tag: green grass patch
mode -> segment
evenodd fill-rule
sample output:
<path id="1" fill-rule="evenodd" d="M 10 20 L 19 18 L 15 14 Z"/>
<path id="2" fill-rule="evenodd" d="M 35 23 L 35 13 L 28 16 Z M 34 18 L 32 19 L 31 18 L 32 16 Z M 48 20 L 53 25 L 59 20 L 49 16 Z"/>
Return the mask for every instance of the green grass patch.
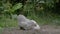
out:
<path id="1" fill-rule="evenodd" d="M 31 14 L 31 15 L 26 16 L 30 19 L 31 19 L 35 20 L 38 24 L 43 25 L 60 25 L 60 16 L 58 15 L 50 14 L 46 14 L 42 15 L 42 13 L 40 17 L 40 15 Z"/>
<path id="2" fill-rule="evenodd" d="M 60 16 L 56 15 L 52 14 L 54 15 L 48 14 L 50 15 L 40 15 L 42 16 L 39 15 L 31 14 L 26 17 L 30 19 L 32 20 L 32 19 L 36 21 L 39 25 L 60 25 Z M 17 20 L 15 19 L 10 19 L 5 17 L 1 17 L 3 18 L 0 18 L 0 27 L 17 27 Z"/>
<path id="3" fill-rule="evenodd" d="M 0 27 L 13 27 L 17 26 L 17 20 L 6 18 L 2 19 L 0 19 Z"/>

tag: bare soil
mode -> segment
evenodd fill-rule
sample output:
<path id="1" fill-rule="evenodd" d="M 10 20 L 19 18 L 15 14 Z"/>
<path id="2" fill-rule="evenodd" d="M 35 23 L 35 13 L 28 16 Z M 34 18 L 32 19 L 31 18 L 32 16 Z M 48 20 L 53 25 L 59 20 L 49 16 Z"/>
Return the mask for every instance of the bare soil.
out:
<path id="1" fill-rule="evenodd" d="M 39 31 L 33 30 L 21 30 L 15 27 L 8 28 L 4 28 L 3 32 L 1 33 L 4 34 L 60 34 L 60 26 L 53 26 L 49 25 L 51 26 L 47 25 L 41 26 L 41 28 Z"/>

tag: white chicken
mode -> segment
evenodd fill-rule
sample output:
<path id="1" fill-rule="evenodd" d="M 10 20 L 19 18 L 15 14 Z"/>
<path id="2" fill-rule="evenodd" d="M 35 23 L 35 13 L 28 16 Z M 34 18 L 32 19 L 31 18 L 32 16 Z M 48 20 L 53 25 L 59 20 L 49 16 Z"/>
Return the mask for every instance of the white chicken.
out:
<path id="1" fill-rule="evenodd" d="M 36 22 L 36 21 L 28 19 L 23 15 L 18 15 L 20 16 L 17 16 L 18 23 L 19 27 L 20 27 L 25 30 L 35 29 L 38 30 L 40 29 L 40 27 Z"/>

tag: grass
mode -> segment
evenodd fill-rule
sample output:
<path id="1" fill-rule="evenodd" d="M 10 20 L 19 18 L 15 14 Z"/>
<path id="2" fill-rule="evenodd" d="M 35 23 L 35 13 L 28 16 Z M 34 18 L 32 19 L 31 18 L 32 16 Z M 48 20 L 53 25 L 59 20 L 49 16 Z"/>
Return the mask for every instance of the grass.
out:
<path id="1" fill-rule="evenodd" d="M 35 20 L 39 25 L 60 25 L 60 16 L 54 15 L 55 14 L 51 15 L 43 15 L 45 16 L 41 15 L 43 16 L 37 16 L 39 15 L 31 14 L 33 15 L 28 15 L 27 18 Z M 17 20 L 15 19 L 10 19 L 5 17 L 1 17 L 3 18 L 0 18 L 0 27 L 17 27 Z"/>
<path id="2" fill-rule="evenodd" d="M 2 34 L 3 30 L 4 29 L 0 27 L 0 34 Z"/>
<path id="3" fill-rule="evenodd" d="M 60 16 L 59 15 L 49 14 L 44 15 L 46 14 L 43 15 L 41 14 L 42 15 L 38 15 L 30 14 L 32 15 L 28 16 L 29 19 L 33 19 L 34 20 L 38 22 L 36 23 L 39 23 L 41 25 L 60 25 Z"/>
<path id="4" fill-rule="evenodd" d="M 6 18 L 2 18 L 4 19 L 0 19 L 0 27 L 13 27 L 17 26 L 17 20 Z"/>

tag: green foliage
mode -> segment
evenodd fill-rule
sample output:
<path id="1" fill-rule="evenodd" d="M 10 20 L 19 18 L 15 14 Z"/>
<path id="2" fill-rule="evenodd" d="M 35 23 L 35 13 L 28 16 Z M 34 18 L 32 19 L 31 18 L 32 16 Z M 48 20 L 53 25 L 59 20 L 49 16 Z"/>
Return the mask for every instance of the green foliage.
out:
<path id="1" fill-rule="evenodd" d="M 2 34 L 4 29 L 0 27 L 0 34 Z"/>
<path id="2" fill-rule="evenodd" d="M 13 16 L 13 14 L 21 12 L 26 16 L 26 14 L 28 18 L 31 19 L 32 19 L 38 22 L 40 25 L 45 24 L 53 24 L 60 25 L 60 20 L 58 19 L 60 19 L 59 15 L 54 14 L 52 13 L 53 9 L 55 9 L 54 3 L 55 5 L 56 1 L 56 0 L 27 0 L 25 4 L 26 5 L 22 5 L 22 3 L 19 3 L 18 0 L 16 1 L 18 3 L 15 3 L 15 1 L 13 0 L 12 1 L 8 0 L 0 0 L 0 27 L 4 27 L 17 26 L 17 22 L 14 22 L 17 20 L 11 19 L 8 18 Z M 14 3 L 10 3 L 11 2 L 12 2 Z M 57 2 L 58 2 L 59 1 L 57 1 Z M 14 4 L 14 5 L 13 6 L 13 4 Z M 23 8 L 22 9 L 22 7 L 23 7 Z M 3 15 L 4 15 L 4 16 L 3 17 Z"/>
<path id="3" fill-rule="evenodd" d="M 23 6 L 22 5 L 21 3 L 17 3 L 17 4 L 13 6 L 11 10 L 14 12 L 15 11 L 18 9 L 19 9 Z"/>
<path id="4" fill-rule="evenodd" d="M 3 27 L 1 28 L 6 27 L 16 27 L 17 25 L 17 21 L 13 19 L 5 18 L 5 17 L 1 19 L 0 20 L 0 27 Z"/>

